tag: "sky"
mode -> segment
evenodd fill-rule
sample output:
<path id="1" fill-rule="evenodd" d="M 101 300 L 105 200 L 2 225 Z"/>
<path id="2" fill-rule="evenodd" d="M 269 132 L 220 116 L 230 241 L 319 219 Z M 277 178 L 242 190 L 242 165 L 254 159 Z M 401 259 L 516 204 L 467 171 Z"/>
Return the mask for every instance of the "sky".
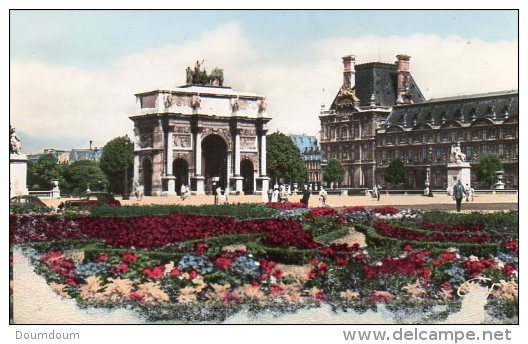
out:
<path id="1" fill-rule="evenodd" d="M 10 12 L 10 123 L 17 128 L 24 153 L 34 153 L 46 148 L 87 148 L 91 139 L 96 146 L 101 146 L 114 137 L 132 133 L 133 125 L 128 117 L 133 114 L 135 104 L 134 93 L 161 87 L 175 87 L 185 83 L 185 68 L 198 59 L 205 59 L 205 67 L 209 70 L 217 66 L 224 69 L 225 84 L 236 90 L 259 93 L 267 96 L 268 112 L 273 118 L 269 128 L 289 133 L 317 135 L 319 128 L 318 114 L 322 104 L 329 105 L 341 85 L 342 71 L 341 56 L 355 54 L 358 63 L 377 61 L 393 63 L 397 54 L 404 53 L 411 56 L 410 66 L 413 76 L 427 99 L 445 96 L 514 89 L 518 86 L 518 23 L 516 11 L 428 11 L 424 10 L 402 11 L 332 11 L 328 10 L 264 11 L 44 11 L 15 10 Z"/>

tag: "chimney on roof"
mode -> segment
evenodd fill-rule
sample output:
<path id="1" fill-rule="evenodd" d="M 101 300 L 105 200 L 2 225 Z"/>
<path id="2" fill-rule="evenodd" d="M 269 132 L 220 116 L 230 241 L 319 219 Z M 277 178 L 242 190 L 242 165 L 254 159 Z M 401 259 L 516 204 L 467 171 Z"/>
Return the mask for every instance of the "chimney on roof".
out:
<path id="1" fill-rule="evenodd" d="M 352 86 L 352 77 L 354 76 L 355 72 L 355 55 L 349 55 L 342 57 L 343 65 L 343 83 L 342 88 L 346 89 L 350 89 Z"/>
<path id="2" fill-rule="evenodd" d="M 410 89 L 410 75 L 409 64 L 410 56 L 408 55 L 400 54 L 396 56 L 397 58 L 397 97 L 396 104 L 411 104 L 412 102 L 411 94 Z"/>

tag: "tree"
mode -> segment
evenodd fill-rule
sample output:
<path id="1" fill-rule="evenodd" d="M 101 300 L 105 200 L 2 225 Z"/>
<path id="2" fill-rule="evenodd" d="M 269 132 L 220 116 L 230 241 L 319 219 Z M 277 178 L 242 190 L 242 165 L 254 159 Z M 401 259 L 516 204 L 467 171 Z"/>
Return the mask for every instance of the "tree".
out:
<path id="1" fill-rule="evenodd" d="M 272 180 L 275 182 L 282 178 L 287 183 L 297 182 L 302 183 L 307 180 L 307 170 L 302 159 L 299 149 L 295 146 L 293 142 L 289 137 L 282 133 L 276 132 L 267 136 L 267 171 Z"/>
<path id="2" fill-rule="evenodd" d="M 342 182 L 344 175 L 344 169 L 340 162 L 337 160 L 330 160 L 323 170 L 322 177 L 325 182 L 329 184 L 334 183 L 338 183 Z"/>
<path id="3" fill-rule="evenodd" d="M 27 180 L 30 190 L 51 190 L 52 187 L 51 182 L 52 179 L 59 179 L 60 188 L 64 181 L 64 179 L 59 170 L 59 166 L 58 161 L 52 154 L 45 154 L 40 156 L 38 160 L 29 164 L 28 169 Z"/>
<path id="4" fill-rule="evenodd" d="M 394 158 L 390 163 L 384 173 L 384 179 L 388 184 L 393 186 L 404 182 L 405 178 L 405 170 L 403 162 L 398 158 Z"/>
<path id="5" fill-rule="evenodd" d="M 68 167 L 67 175 L 65 176 L 70 188 L 70 192 L 75 193 L 83 193 L 88 188 L 92 191 L 104 191 L 108 186 L 108 180 L 97 162 L 89 160 L 81 160 L 75 162 Z"/>
<path id="6" fill-rule="evenodd" d="M 500 160 L 496 155 L 490 154 L 483 154 L 479 159 L 475 167 L 475 173 L 476 179 L 479 184 L 484 187 L 492 187 L 496 180 L 495 172 L 503 169 L 502 164 Z"/>
<path id="7" fill-rule="evenodd" d="M 109 183 L 109 190 L 116 193 L 122 193 L 124 197 L 128 195 L 129 191 L 130 179 L 132 177 L 133 157 L 133 144 L 127 135 L 123 137 L 117 137 L 108 142 L 102 149 L 102 155 L 100 161 L 100 168 L 107 176 Z"/>

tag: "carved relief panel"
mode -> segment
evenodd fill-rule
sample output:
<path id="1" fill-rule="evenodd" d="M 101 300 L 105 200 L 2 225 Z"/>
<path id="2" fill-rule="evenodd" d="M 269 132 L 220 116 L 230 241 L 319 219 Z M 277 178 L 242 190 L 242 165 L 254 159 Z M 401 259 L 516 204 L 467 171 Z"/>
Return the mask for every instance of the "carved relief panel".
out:
<path id="1" fill-rule="evenodd" d="M 190 129 L 189 127 L 175 127 L 174 129 L 173 140 L 173 146 L 176 148 L 191 148 L 192 146 L 192 139 Z"/>
<path id="2" fill-rule="evenodd" d="M 239 134 L 240 132 L 240 144 L 241 150 L 255 150 L 257 149 L 257 145 L 256 130 L 254 129 L 240 129 Z"/>

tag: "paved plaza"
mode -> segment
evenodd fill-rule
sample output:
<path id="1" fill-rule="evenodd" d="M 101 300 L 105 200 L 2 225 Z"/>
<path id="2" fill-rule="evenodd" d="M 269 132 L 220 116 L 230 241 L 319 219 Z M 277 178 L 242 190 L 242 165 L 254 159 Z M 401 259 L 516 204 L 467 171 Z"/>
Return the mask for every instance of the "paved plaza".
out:
<path id="1" fill-rule="evenodd" d="M 393 206 L 401 208 L 429 209 L 452 210 L 455 208 L 455 204 L 451 196 L 445 195 L 436 195 L 433 197 L 427 197 L 419 195 L 383 195 L 379 201 L 367 196 L 349 196 L 329 195 L 327 198 L 327 205 L 334 207 L 365 206 Z M 476 194 L 473 202 L 463 202 L 462 210 L 501 210 L 518 209 L 518 195 L 514 194 L 504 194 L 498 195 L 486 194 L 480 195 Z M 120 197 L 119 199 L 123 205 L 148 205 L 157 204 L 194 205 L 214 204 L 214 196 L 210 195 L 200 195 L 198 196 L 190 196 L 183 202 L 180 197 L 173 196 L 163 197 L 144 197 L 139 201 L 133 196 L 128 200 L 123 201 Z M 247 195 L 245 196 L 228 196 L 227 202 L 231 203 L 257 203 L 262 202 L 260 195 Z M 55 207 L 67 199 L 56 199 L 44 200 L 47 205 Z M 309 202 L 309 207 L 318 207 L 318 199 L 317 195 L 311 195 Z M 293 195 L 289 197 L 289 201 L 294 202 L 300 202 L 301 195 Z"/>

